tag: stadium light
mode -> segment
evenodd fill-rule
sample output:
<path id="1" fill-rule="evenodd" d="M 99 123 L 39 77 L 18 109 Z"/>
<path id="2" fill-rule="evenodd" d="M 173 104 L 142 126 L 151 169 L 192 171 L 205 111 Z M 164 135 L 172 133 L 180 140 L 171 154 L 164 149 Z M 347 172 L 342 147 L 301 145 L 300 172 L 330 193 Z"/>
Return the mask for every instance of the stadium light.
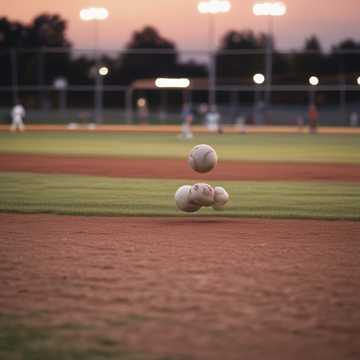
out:
<path id="1" fill-rule="evenodd" d="M 319 78 L 315 76 L 311 76 L 309 79 L 309 84 L 313 86 L 315 86 L 319 85 Z"/>
<path id="2" fill-rule="evenodd" d="M 268 33 L 266 45 L 266 61 L 265 65 L 266 69 L 266 85 L 265 100 L 268 106 L 270 105 L 271 99 L 272 68 L 273 67 L 272 63 L 273 43 L 273 18 L 283 16 L 287 13 L 287 7 L 285 3 L 280 1 L 273 2 L 272 0 L 267 2 L 258 2 L 253 5 L 253 14 L 256 16 L 268 16 Z"/>
<path id="3" fill-rule="evenodd" d="M 157 78 L 155 81 L 155 86 L 159 88 L 188 88 L 190 85 L 190 80 L 186 78 Z"/>
<path id="4" fill-rule="evenodd" d="M 258 73 L 253 76 L 253 80 L 255 84 L 260 85 L 264 83 L 265 81 L 265 76 L 263 74 L 259 73 Z"/>
<path id="5" fill-rule="evenodd" d="M 104 66 L 103 66 L 101 67 L 100 67 L 98 71 L 99 75 L 104 76 L 108 75 L 109 71 L 108 67 Z"/>
<path id="6" fill-rule="evenodd" d="M 357 84 L 360 85 L 360 75 L 357 79 Z"/>
<path id="7" fill-rule="evenodd" d="M 109 13 L 107 9 L 102 7 L 92 7 L 88 8 L 85 8 L 80 11 L 80 19 L 84 21 L 100 20 L 104 20 L 108 18 L 109 17 Z"/>
<path id="8" fill-rule="evenodd" d="M 257 3 L 253 5 L 253 11 L 254 15 L 259 16 L 282 16 L 286 14 L 287 10 L 287 9 L 286 5 L 282 2 L 266 2 L 262 3 Z"/>
<path id="9" fill-rule="evenodd" d="M 216 104 L 216 61 L 214 51 L 214 45 L 216 37 L 215 20 L 215 14 L 224 13 L 228 13 L 231 9 L 231 4 L 229 0 L 203 0 L 198 3 L 197 8 L 200 14 L 208 14 L 208 41 L 209 63 L 208 85 L 209 103 L 210 107 L 214 108 Z"/>
<path id="10" fill-rule="evenodd" d="M 106 20 L 109 16 L 109 12 L 106 8 L 102 7 L 88 7 L 80 10 L 80 19 L 85 22 L 92 22 L 94 31 L 93 33 L 94 45 L 94 56 L 96 63 L 96 67 L 98 71 L 95 70 L 95 79 L 94 108 L 95 118 L 96 122 L 101 123 L 103 119 L 103 100 L 102 77 L 107 75 L 108 71 L 100 67 L 100 58 L 98 50 L 99 40 L 99 32 L 98 25 L 100 21 Z"/>
<path id="11" fill-rule="evenodd" d="M 231 8 L 231 4 L 230 1 L 226 0 L 210 0 L 208 1 L 203 1 L 199 2 L 198 7 L 198 11 L 202 14 L 211 14 L 224 13 L 229 12 Z"/>

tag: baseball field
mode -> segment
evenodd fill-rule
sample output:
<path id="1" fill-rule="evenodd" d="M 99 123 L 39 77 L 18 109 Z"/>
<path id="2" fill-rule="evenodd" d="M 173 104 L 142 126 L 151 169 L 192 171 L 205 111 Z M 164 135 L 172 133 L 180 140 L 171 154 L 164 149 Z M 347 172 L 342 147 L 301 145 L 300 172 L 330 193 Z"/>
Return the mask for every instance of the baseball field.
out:
<path id="1" fill-rule="evenodd" d="M 359 333 L 360 328 L 360 133 L 327 133 L 313 135 L 305 133 L 196 134 L 193 140 L 181 140 L 172 132 L 70 131 L 46 131 L 19 133 L 0 131 L 0 359 L 119 359 L 130 360 L 221 359 L 356 359 L 360 357 Z M 175 208 L 174 193 L 180 185 L 201 182 L 226 187 L 231 199 L 223 211 L 206 208 L 195 214 L 182 213 Z M 219 159 L 217 167 L 208 174 L 195 173 L 187 164 L 187 155 L 195 144 L 208 144 L 216 149 Z"/>

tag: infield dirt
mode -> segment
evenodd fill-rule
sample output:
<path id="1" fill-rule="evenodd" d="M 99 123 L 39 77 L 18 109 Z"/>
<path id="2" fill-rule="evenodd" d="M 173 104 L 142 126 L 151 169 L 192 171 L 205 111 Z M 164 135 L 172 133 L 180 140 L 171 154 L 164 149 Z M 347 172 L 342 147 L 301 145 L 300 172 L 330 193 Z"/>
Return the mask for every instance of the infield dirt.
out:
<path id="1" fill-rule="evenodd" d="M 19 171 L 40 173 L 90 175 L 116 177 L 149 178 L 176 179 L 195 179 L 222 180 L 289 181 L 349 181 L 356 182 L 360 181 L 360 166 L 347 164 L 324 164 L 290 163 L 252 162 L 220 161 L 214 170 L 206 174 L 199 174 L 193 171 L 183 159 L 128 159 L 112 157 L 96 157 L 74 156 L 44 155 L 0 154 L 0 171 Z"/>
<path id="2" fill-rule="evenodd" d="M 181 218 L 114 218 L 0 214 L 0 278 L 1 286 L 0 307 L 2 314 L 17 314 L 33 326 L 45 326 L 62 330 L 70 343 L 92 344 L 100 348 L 119 343 L 134 351 L 140 351 L 145 354 L 176 356 L 187 359 L 358 359 L 360 355 L 359 335 L 360 331 L 360 267 L 359 222 L 344 222 L 285 220 L 253 220 Z M 99 337 L 108 341 L 96 342 Z"/>

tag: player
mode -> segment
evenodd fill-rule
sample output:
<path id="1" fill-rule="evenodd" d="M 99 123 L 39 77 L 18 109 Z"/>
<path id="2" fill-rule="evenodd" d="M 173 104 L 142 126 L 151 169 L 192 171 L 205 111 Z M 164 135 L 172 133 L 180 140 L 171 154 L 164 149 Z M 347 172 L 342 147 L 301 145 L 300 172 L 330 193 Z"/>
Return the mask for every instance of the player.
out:
<path id="1" fill-rule="evenodd" d="M 20 131 L 24 131 L 25 129 L 23 119 L 25 116 L 25 110 L 23 106 L 19 101 L 13 108 L 11 112 L 12 123 L 10 129 L 13 132 L 17 130 L 17 129 Z"/>
<path id="2" fill-rule="evenodd" d="M 210 111 L 207 113 L 206 118 L 206 126 L 209 131 L 210 132 L 214 132 L 223 133 L 223 129 L 221 125 L 221 117 L 215 105 L 213 105 L 210 107 Z"/>
<path id="3" fill-rule="evenodd" d="M 191 139 L 193 138 L 193 134 L 191 128 L 193 120 L 193 113 L 190 104 L 185 104 L 182 111 L 182 115 L 183 121 L 181 129 L 181 137 L 185 139 Z"/>
<path id="4" fill-rule="evenodd" d="M 315 134 L 317 131 L 318 125 L 319 113 L 315 104 L 311 104 L 309 107 L 308 113 L 309 125 L 309 129 L 310 133 Z"/>

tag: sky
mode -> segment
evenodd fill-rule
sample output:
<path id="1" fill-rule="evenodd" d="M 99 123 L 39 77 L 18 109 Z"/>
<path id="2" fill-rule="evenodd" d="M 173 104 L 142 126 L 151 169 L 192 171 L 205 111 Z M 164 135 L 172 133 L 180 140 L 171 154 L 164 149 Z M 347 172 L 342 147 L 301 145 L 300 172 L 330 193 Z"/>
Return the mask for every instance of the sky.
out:
<path id="1" fill-rule="evenodd" d="M 27 23 L 40 13 L 57 13 L 68 20 L 68 37 L 76 48 L 92 48 L 94 43 L 92 23 L 79 21 L 79 9 L 90 6 L 103 6 L 109 10 L 110 16 L 107 20 L 99 24 L 99 48 L 106 50 L 117 50 L 125 45 L 129 40 L 133 31 L 141 29 L 144 25 L 153 25 L 159 30 L 162 36 L 174 41 L 180 49 L 206 49 L 208 42 L 208 16 L 197 13 L 198 0 L 64 0 L 60 1 L 40 0 L 0 0 L 0 16 L 6 16 L 12 20 L 19 20 Z M 313 34 L 317 35 L 326 49 L 331 45 L 347 37 L 352 37 L 360 41 L 360 0 L 285 0 L 288 11 L 285 17 L 275 18 L 274 29 L 277 48 L 284 50 L 302 47 L 305 38 Z M 228 30 L 238 30 L 251 29 L 255 31 L 267 31 L 268 22 L 265 17 L 255 17 L 252 13 L 253 0 L 231 0 L 232 8 L 229 13 L 216 15 L 216 37 L 218 42 Z"/>

